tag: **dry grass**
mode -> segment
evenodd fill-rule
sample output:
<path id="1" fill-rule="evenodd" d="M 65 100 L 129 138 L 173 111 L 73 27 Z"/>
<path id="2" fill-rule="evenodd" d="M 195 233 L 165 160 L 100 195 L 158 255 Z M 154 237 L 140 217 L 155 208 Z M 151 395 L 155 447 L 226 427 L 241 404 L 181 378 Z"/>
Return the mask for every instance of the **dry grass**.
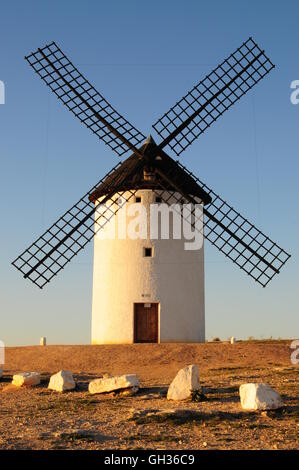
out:
<path id="1" fill-rule="evenodd" d="M 289 341 L 254 341 L 254 342 L 197 344 L 173 344 L 153 345 L 145 344 L 110 346 L 60 346 L 7 348 L 5 373 L 0 383 L 0 449 L 141 449 L 295 449 L 298 430 L 298 403 L 296 394 L 297 378 L 297 368 L 290 363 Z M 268 412 L 244 412 L 240 406 L 238 392 L 239 384 L 250 381 L 267 382 L 281 394 L 286 406 L 280 410 Z M 166 401 L 167 387 L 179 368 L 194 362 L 199 365 L 204 396 L 194 397 L 194 401 L 181 403 Z M 135 397 L 120 397 L 112 395 L 89 395 L 87 389 L 89 380 L 107 373 L 117 374 L 138 373 L 141 383 L 141 389 Z M 63 394 L 58 394 L 47 389 L 48 377 L 62 368 L 72 370 L 77 382 L 77 390 Z M 40 386 L 30 389 L 18 389 L 10 385 L 12 374 L 21 370 L 34 370 L 42 372 L 42 382 Z"/>

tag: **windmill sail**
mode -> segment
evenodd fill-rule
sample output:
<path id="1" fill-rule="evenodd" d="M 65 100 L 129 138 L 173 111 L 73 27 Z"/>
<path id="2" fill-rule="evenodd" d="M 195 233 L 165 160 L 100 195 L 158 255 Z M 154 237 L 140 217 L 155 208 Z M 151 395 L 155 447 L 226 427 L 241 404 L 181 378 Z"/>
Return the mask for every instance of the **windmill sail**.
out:
<path id="1" fill-rule="evenodd" d="M 107 223 L 116 214 L 119 209 L 117 202 L 117 195 L 122 196 L 122 194 L 110 189 L 111 177 L 121 164 L 120 162 L 103 178 L 75 204 L 66 212 L 44 233 L 35 241 L 19 256 L 12 263 L 17 269 L 23 273 L 24 277 L 29 279 L 39 287 L 42 288 L 55 276 L 85 247 L 98 231 L 105 227 Z M 102 198 L 101 202 L 103 210 L 96 214 L 99 204 L 95 204 L 90 198 L 90 196 L 100 184 L 104 195 L 106 189 L 106 195 Z M 131 169 L 129 164 L 126 172 L 117 176 L 118 180 L 115 184 L 119 183 L 130 174 Z M 129 190 L 126 194 L 126 200 L 130 200 L 134 195 L 137 190 Z"/>
<path id="2" fill-rule="evenodd" d="M 168 202 L 170 190 L 180 204 L 182 196 L 186 202 L 196 203 L 199 199 L 205 204 L 203 209 L 205 217 L 204 236 L 225 255 L 259 283 L 265 287 L 291 256 L 264 234 L 178 162 L 174 162 L 162 149 L 168 144 L 178 155 L 187 147 L 228 109 L 262 79 L 274 66 L 257 44 L 250 38 L 235 51 L 152 126 L 164 140 L 157 146 L 151 138 L 144 141 L 146 137 L 120 115 L 95 89 L 74 66 L 54 42 L 30 54 L 26 59 L 36 72 L 70 111 L 118 154 L 122 155 L 130 149 L 134 154 L 122 164 L 117 165 L 12 263 L 25 276 L 41 288 L 63 269 L 107 223 L 118 212 L 117 195 L 122 196 L 126 191 L 126 200 L 131 199 L 139 188 L 151 189 Z M 104 208 L 99 214 L 97 210 L 99 197 Z"/>
<path id="3" fill-rule="evenodd" d="M 274 276 L 280 272 L 280 270 L 290 257 L 288 253 L 264 234 L 225 201 L 211 189 L 177 161 L 177 164 L 212 198 L 212 202 L 204 206 L 203 210 L 204 216 L 204 237 L 210 241 L 214 246 L 260 284 L 265 287 Z M 167 203 L 169 188 L 169 184 L 172 184 L 173 188 L 177 195 L 173 194 L 172 197 L 177 199 L 177 203 L 181 203 L 181 195 L 187 203 L 187 201 L 193 203 L 198 202 L 181 188 L 179 179 L 173 174 L 165 174 L 157 169 L 160 177 L 160 186 L 162 190 L 158 195 Z"/>
<path id="4" fill-rule="evenodd" d="M 178 156 L 184 150 L 201 134 L 216 121 L 219 117 L 269 73 L 274 66 L 252 38 L 249 38 L 225 60 L 199 83 L 155 123 L 153 127 L 163 140 L 159 147 L 163 148 L 168 145 Z"/>
<path id="5" fill-rule="evenodd" d="M 109 103 L 90 83 L 78 70 L 70 61 L 57 45 L 54 42 L 32 53 L 25 58 L 35 71 L 70 111 L 84 124 L 120 156 L 124 154 L 129 150 L 135 150 L 135 147 L 145 140 L 145 136 L 139 131 L 114 109 Z"/>

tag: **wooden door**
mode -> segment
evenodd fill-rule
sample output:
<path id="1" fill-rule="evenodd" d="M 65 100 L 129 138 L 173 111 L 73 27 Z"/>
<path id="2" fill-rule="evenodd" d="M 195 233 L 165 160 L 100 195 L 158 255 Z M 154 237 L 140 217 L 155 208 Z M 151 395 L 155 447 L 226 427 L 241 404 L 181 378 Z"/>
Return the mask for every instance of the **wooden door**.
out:
<path id="1" fill-rule="evenodd" d="M 134 303 L 134 343 L 158 343 L 158 303 Z"/>

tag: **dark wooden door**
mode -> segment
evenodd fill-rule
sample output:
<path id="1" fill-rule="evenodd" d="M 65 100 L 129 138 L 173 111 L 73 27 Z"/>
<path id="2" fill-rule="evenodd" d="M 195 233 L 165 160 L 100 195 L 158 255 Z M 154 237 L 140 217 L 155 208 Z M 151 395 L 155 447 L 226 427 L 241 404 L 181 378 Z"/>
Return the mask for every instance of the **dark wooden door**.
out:
<path id="1" fill-rule="evenodd" d="M 134 303 L 134 343 L 158 343 L 158 303 Z"/>

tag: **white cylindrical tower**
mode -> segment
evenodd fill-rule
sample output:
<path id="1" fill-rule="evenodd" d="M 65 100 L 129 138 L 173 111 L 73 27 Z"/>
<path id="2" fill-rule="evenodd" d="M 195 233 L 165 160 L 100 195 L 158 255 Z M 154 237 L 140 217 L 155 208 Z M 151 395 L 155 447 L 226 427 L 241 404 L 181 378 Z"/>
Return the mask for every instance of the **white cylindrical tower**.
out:
<path id="1" fill-rule="evenodd" d="M 173 223 L 169 225 L 170 239 L 162 239 L 160 229 L 158 239 L 150 239 L 150 204 L 156 204 L 159 191 L 151 189 L 139 189 L 132 198 L 132 193 L 124 192 L 123 197 L 131 196 L 126 209 L 130 214 L 130 204 L 141 204 L 146 210 L 147 231 L 145 238 L 107 239 L 107 236 L 95 236 L 94 243 L 93 291 L 92 304 L 92 344 L 109 344 L 143 342 L 205 342 L 204 264 L 204 245 L 198 250 L 185 250 L 185 238 L 175 239 L 172 233 Z M 120 210 L 106 226 L 104 232 L 112 234 L 114 227 L 118 230 L 121 215 Z M 178 200 L 176 192 L 163 193 L 163 200 L 168 199 L 168 205 Z M 133 213 L 127 217 L 126 228 L 132 229 Z M 94 202 L 100 202 L 101 198 Z"/>

